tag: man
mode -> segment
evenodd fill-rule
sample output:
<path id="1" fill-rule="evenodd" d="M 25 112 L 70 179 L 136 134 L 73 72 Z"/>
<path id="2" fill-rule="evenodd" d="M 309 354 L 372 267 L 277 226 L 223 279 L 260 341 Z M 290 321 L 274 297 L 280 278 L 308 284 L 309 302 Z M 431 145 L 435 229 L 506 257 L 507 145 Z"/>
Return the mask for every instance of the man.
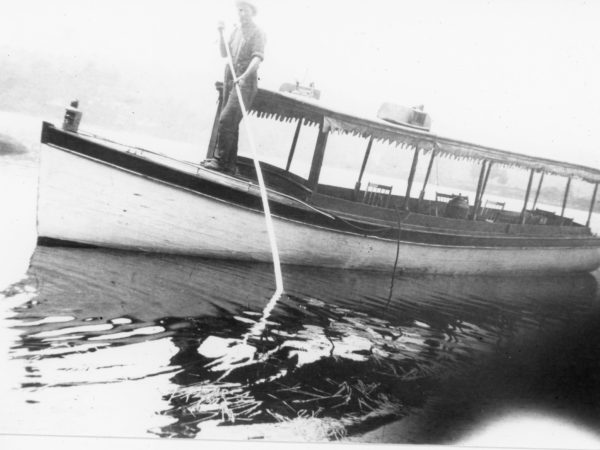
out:
<path id="1" fill-rule="evenodd" d="M 222 57 L 227 57 L 226 45 L 228 45 L 231 53 L 235 74 L 232 74 L 228 63 L 226 67 L 223 88 L 223 105 L 219 120 L 217 144 L 213 158 L 205 161 L 201 164 L 207 168 L 235 174 L 238 146 L 239 125 L 243 116 L 237 93 L 234 84 L 239 85 L 245 107 L 249 111 L 258 89 L 258 78 L 257 71 L 264 58 L 265 35 L 254 23 L 254 17 L 257 12 L 256 6 L 248 1 L 236 1 L 236 5 L 240 24 L 234 30 L 228 44 L 226 44 L 223 34 L 224 25 L 220 23 L 218 28 L 220 35 L 220 49 Z"/>

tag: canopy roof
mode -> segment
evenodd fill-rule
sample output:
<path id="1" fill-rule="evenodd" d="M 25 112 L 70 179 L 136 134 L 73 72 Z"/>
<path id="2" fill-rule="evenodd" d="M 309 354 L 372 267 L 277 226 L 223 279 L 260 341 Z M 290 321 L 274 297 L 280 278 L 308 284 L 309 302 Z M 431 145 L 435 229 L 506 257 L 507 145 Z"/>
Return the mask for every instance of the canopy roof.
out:
<path id="1" fill-rule="evenodd" d="M 578 165 L 501 150 L 435 135 L 429 132 L 407 126 L 396 125 L 382 120 L 357 117 L 327 108 L 310 99 L 260 88 L 253 103 L 252 111 L 259 117 L 264 117 L 282 121 L 289 121 L 303 119 L 305 125 L 322 126 L 324 131 L 335 132 L 354 135 L 411 148 L 418 148 L 427 152 L 435 150 L 437 154 L 453 158 L 491 161 L 502 165 L 530 169 L 567 177 L 574 177 L 593 183 L 600 183 L 600 170 Z"/>

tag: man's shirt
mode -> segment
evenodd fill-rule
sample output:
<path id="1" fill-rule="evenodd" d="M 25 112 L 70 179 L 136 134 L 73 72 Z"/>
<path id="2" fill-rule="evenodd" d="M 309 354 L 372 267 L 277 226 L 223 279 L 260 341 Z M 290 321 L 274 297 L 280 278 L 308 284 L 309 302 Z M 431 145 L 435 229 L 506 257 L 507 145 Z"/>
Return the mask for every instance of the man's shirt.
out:
<path id="1" fill-rule="evenodd" d="M 245 72 L 253 58 L 257 57 L 264 61 L 264 50 L 266 38 L 264 33 L 253 23 L 243 27 L 239 26 L 235 28 L 229 41 L 229 46 L 231 53 L 236 76 L 239 76 Z M 257 73 L 255 73 L 247 79 L 247 83 L 257 83 Z M 232 81 L 229 69 L 226 69 L 226 81 Z"/>

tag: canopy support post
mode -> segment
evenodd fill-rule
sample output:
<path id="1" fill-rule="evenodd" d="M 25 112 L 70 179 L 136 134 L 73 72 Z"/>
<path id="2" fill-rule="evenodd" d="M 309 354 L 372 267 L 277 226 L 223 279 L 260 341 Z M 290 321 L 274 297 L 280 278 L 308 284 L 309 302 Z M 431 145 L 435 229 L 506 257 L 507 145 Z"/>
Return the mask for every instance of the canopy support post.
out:
<path id="1" fill-rule="evenodd" d="M 317 140 L 310 170 L 308 182 L 308 188 L 312 190 L 314 195 L 317 191 L 318 183 L 322 166 L 327 142 L 328 138 L 328 132 L 323 130 L 323 124 L 320 124 L 319 132 Z"/>
<path id="2" fill-rule="evenodd" d="M 474 216 L 473 214 L 474 219 L 472 220 L 477 220 L 478 213 L 481 206 L 483 196 L 486 189 L 490 174 L 493 163 L 494 162 L 488 161 L 487 168 L 481 189 L 478 197 L 474 206 Z"/>
<path id="3" fill-rule="evenodd" d="M 594 209 L 598 188 L 598 183 L 595 183 L 595 186 L 589 211 L 588 218 L 586 222 L 586 227 L 590 228 L 591 218 Z"/>
<path id="4" fill-rule="evenodd" d="M 406 212 L 410 210 L 409 205 L 410 199 L 410 195 L 418 162 L 419 152 L 419 148 L 415 145 L 414 155 L 409 176 L 407 184 L 406 194 L 404 200 L 403 208 Z"/>
<path id="5" fill-rule="evenodd" d="M 482 164 L 478 181 L 474 203 L 472 219 L 473 221 L 476 220 L 477 215 L 477 211 L 476 208 L 483 183 L 487 162 L 485 159 L 482 163 Z"/>
<path id="6" fill-rule="evenodd" d="M 373 137 L 370 137 L 368 142 L 367 147 L 364 158 L 362 163 L 358 180 L 355 185 L 354 192 L 354 201 L 358 200 L 358 195 L 360 191 L 362 179 L 367 163 L 371 150 L 373 141 Z"/>
<path id="7" fill-rule="evenodd" d="M 206 155 L 206 159 L 210 159 L 214 157 L 215 152 L 218 138 L 219 121 L 223 104 L 223 88 L 217 84 L 217 90 L 219 94 L 218 99 L 216 113 L 214 118 L 213 125 L 209 142 Z"/>
<path id="8" fill-rule="evenodd" d="M 561 213 L 561 220 L 564 216 L 564 213 L 566 208 L 567 200 L 570 188 L 571 181 L 571 177 L 568 177 L 565 193 L 563 200 L 562 208 Z"/>
<path id="9" fill-rule="evenodd" d="M 486 173 L 483 184 L 480 194 L 479 199 L 479 205 L 481 205 L 483 195 L 484 195 L 486 189 L 490 174 L 493 163 L 492 161 L 488 161 L 488 163 Z"/>
<path id="10" fill-rule="evenodd" d="M 287 162 L 285 171 L 288 172 L 290 168 L 291 164 L 295 151 L 303 119 L 299 118 L 291 146 Z"/>
<path id="11" fill-rule="evenodd" d="M 431 156 L 427 170 L 425 178 L 423 184 L 422 189 L 419 196 L 419 203 L 420 201 L 421 203 L 424 198 L 426 189 L 432 169 L 434 160 L 436 156 L 436 150 L 433 150 Z"/>
<path id="12" fill-rule="evenodd" d="M 526 193 L 523 208 L 521 213 L 520 222 L 521 225 L 525 224 L 527 206 L 529 199 L 530 194 L 535 170 L 531 168 Z"/>
<path id="13" fill-rule="evenodd" d="M 543 172 L 541 172 L 541 176 L 539 180 L 539 182 L 534 200 L 532 208 L 532 210 L 535 210 L 537 205 L 538 200 L 542 185 L 545 173 Z"/>

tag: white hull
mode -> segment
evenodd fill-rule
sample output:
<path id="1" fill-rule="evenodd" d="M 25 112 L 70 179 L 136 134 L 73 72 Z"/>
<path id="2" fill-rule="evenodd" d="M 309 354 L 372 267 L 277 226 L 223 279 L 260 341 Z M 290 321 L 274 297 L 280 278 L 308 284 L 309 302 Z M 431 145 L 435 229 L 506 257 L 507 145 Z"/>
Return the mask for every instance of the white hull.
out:
<path id="1" fill-rule="evenodd" d="M 46 147 L 41 151 L 41 162 L 38 205 L 38 236 L 106 247 L 245 260 L 272 261 L 263 214 L 68 152 Z M 400 242 L 398 269 L 415 272 L 458 274 L 592 271 L 600 265 L 600 250 L 596 247 L 479 247 L 447 246 Z M 391 271 L 396 260 L 397 242 L 326 229 L 276 217 L 274 223 L 282 263 L 292 264 Z"/>

